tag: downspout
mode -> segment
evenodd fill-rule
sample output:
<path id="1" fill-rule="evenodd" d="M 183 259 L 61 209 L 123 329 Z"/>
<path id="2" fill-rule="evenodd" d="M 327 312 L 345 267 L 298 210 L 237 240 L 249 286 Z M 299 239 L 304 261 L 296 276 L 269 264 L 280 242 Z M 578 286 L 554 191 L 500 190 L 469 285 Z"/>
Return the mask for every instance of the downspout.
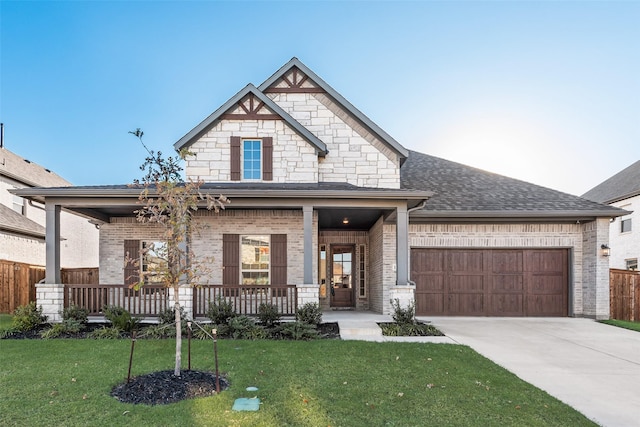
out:
<path id="1" fill-rule="evenodd" d="M 426 205 L 428 199 L 424 199 L 421 203 L 421 204 L 413 208 L 407 210 L 407 221 L 409 221 L 410 213 L 414 211 L 423 209 Z M 412 281 L 410 275 L 411 270 L 410 267 L 408 273 L 409 277 L 408 284 L 412 286 L 416 286 L 416 282 Z M 408 225 L 407 227 L 407 231 L 409 229 Z"/>

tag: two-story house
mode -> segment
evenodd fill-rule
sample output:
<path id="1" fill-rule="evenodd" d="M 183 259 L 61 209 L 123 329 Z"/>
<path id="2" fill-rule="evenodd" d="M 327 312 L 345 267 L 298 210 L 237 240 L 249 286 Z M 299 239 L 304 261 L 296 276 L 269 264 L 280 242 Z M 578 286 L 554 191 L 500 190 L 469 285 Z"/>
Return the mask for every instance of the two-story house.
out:
<path id="1" fill-rule="evenodd" d="M 619 269 L 638 270 L 638 260 L 640 256 L 640 232 L 638 228 L 639 223 L 637 213 L 640 209 L 640 162 L 639 160 L 585 193 L 582 197 L 601 203 L 620 208 L 626 210 L 627 214 L 613 220 L 610 225 L 609 240 L 610 250 L 610 267 Z"/>
<path id="2" fill-rule="evenodd" d="M 625 211 L 588 200 L 406 149 L 295 57 L 259 86 L 247 85 L 174 144 L 176 149 L 187 148 L 196 155 L 186 161 L 186 177 L 205 180 L 202 190 L 213 195 L 224 194 L 232 203 L 219 214 L 198 210 L 197 222 L 206 226 L 189 240 L 195 254 L 212 257 L 211 273 L 196 287 L 185 287 L 182 297 L 188 313 L 201 316 L 204 305 L 214 294 L 201 291 L 212 284 L 223 290 L 215 295 L 233 300 L 237 307 L 264 294 L 284 311 L 292 294 L 297 304 L 316 301 L 325 309 L 351 309 L 390 313 L 390 301 L 397 298 L 404 304 L 414 301 L 418 315 L 523 316 L 585 316 L 607 318 L 609 313 L 608 258 L 601 255 L 601 246 L 608 243 L 609 221 Z M 126 285 L 125 254 L 141 254 L 141 248 L 161 238 L 157 228 L 137 222 L 134 215 L 140 190 L 124 185 L 25 189 L 13 193 L 46 204 L 49 223 L 54 224 L 61 207 L 102 222 L 100 229 L 100 279 L 104 286 Z M 57 247 L 47 251 L 47 281 L 41 292 L 50 313 L 62 302 L 63 290 L 59 280 Z M 47 228 L 48 235 L 58 233 L 55 228 Z"/>

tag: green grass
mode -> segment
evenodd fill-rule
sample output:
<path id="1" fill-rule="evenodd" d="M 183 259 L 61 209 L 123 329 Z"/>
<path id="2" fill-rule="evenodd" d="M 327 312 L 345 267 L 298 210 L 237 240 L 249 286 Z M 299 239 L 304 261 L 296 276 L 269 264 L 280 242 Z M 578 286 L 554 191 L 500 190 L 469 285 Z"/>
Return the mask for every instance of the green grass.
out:
<path id="1" fill-rule="evenodd" d="M 7 329 L 11 327 L 12 321 L 13 316 L 10 314 L 0 314 L 0 330 Z"/>
<path id="2" fill-rule="evenodd" d="M 618 320 L 612 319 L 610 320 L 602 320 L 601 323 L 605 323 L 606 324 L 615 326 L 640 332 L 640 322 L 627 321 L 623 320 Z"/>
<path id="3" fill-rule="evenodd" d="M 130 344 L 129 340 L 4 340 L 0 341 L 0 426 L 85 426 L 160 426 L 179 425 L 202 426 L 467 426 L 570 426 L 594 425 L 582 415 L 544 392 L 526 383 L 465 346 L 410 343 L 378 343 L 334 340 L 300 341 L 219 341 L 220 369 L 231 380 L 231 387 L 217 396 L 190 400 L 168 405 L 149 406 L 124 404 L 109 396 L 111 388 L 126 378 Z M 172 368 L 174 340 L 139 340 L 136 344 L 133 375 Z M 194 369 L 213 370 L 212 342 L 192 342 L 192 365 Z M 258 412 L 233 412 L 231 408 L 236 398 L 257 396 L 264 402 Z M 258 386 L 259 392 L 245 392 L 247 386 Z"/>

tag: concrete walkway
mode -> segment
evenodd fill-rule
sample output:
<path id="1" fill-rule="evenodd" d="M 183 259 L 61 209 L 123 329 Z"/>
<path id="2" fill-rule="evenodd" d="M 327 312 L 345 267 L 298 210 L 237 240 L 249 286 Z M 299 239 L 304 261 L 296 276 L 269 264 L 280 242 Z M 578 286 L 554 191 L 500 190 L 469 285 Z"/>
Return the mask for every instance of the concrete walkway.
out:
<path id="1" fill-rule="evenodd" d="M 435 326 L 456 342 L 466 345 L 530 383 L 568 404 L 599 424 L 608 427 L 640 426 L 640 333 L 598 323 L 588 319 L 561 318 L 446 318 L 429 318 Z"/>

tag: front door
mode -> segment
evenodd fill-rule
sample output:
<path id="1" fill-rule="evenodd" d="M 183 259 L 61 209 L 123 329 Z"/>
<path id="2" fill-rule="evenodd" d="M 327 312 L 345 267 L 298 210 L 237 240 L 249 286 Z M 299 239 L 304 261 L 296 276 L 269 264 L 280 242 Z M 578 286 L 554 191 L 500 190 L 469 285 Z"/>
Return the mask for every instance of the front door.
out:
<path id="1" fill-rule="evenodd" d="M 332 245 L 331 250 L 330 281 L 330 299 L 332 307 L 355 307 L 354 288 L 353 261 L 354 257 L 354 246 L 350 245 Z"/>

